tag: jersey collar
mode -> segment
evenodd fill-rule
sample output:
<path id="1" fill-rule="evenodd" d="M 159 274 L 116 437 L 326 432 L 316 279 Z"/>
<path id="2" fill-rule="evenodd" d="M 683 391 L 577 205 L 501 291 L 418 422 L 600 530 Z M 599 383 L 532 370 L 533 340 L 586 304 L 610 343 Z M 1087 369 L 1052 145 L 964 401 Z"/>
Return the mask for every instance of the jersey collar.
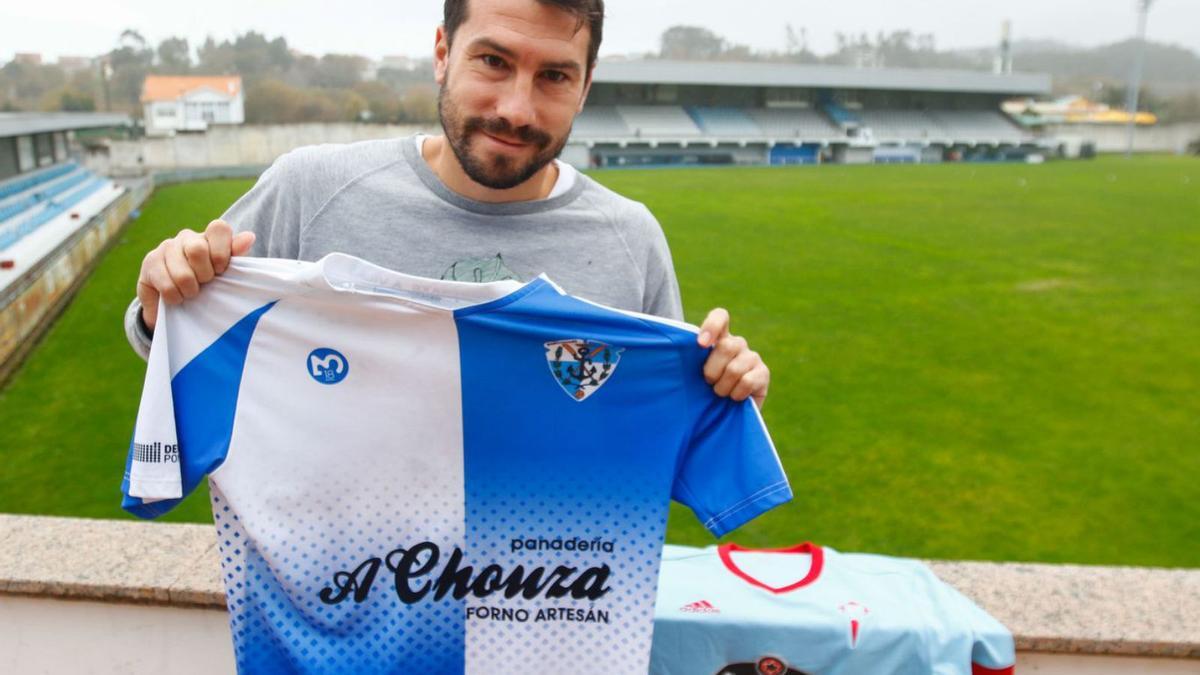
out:
<path id="1" fill-rule="evenodd" d="M 748 583 L 776 594 L 781 594 L 801 588 L 810 584 L 818 578 L 823 568 L 824 557 L 822 548 L 810 542 L 805 542 L 791 547 L 771 549 L 755 549 L 743 547 L 735 543 L 728 543 L 720 545 L 718 549 L 720 560 L 730 572 Z M 772 587 L 753 577 L 738 567 L 734 562 L 731 554 L 736 551 L 781 554 L 788 554 L 805 553 L 811 556 L 810 568 L 806 576 L 792 584 L 781 587 Z"/>
<path id="2" fill-rule="evenodd" d="M 341 253 L 330 253 L 314 263 L 305 265 L 298 271 L 296 280 L 305 285 L 322 290 L 391 299 L 419 308 L 458 315 L 490 310 L 514 301 L 543 286 L 549 286 L 562 293 L 561 289 L 543 274 L 526 283 L 514 280 L 477 283 L 435 279 L 405 274 L 379 266 L 357 257 Z M 451 298 L 459 301 L 449 305 L 437 304 L 436 297 Z"/>

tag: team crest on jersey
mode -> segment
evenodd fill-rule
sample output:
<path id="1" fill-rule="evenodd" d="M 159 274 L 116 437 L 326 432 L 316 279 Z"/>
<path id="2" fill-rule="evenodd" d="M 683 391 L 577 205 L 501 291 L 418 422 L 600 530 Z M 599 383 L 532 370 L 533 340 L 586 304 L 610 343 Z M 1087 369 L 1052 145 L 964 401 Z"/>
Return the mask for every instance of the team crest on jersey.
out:
<path id="1" fill-rule="evenodd" d="M 584 339 L 567 339 L 552 341 L 544 343 L 546 356 L 552 376 L 566 394 L 574 400 L 581 402 L 585 400 L 611 378 L 620 360 L 623 349 L 596 340 Z"/>
<path id="2" fill-rule="evenodd" d="M 839 611 L 846 615 L 849 620 L 849 630 L 850 646 L 852 650 L 857 647 L 862 627 L 871 611 L 867 607 L 855 601 L 849 601 L 839 606 Z"/>

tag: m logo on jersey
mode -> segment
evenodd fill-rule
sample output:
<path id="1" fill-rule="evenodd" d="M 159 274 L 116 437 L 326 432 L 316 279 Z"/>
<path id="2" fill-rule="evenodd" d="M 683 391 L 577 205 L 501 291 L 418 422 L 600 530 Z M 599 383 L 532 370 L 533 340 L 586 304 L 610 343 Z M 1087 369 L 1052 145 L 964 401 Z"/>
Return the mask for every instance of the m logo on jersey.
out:
<path id="1" fill-rule="evenodd" d="M 319 348 L 314 350 L 308 355 L 307 364 L 308 372 L 313 379 L 322 384 L 335 384 L 343 380 L 348 374 L 348 361 L 339 351 L 329 348 Z"/>
<path id="2" fill-rule="evenodd" d="M 608 380 L 615 371 L 624 349 L 594 340 L 584 339 L 567 339 L 543 343 L 551 373 L 564 392 L 574 400 L 581 402 L 587 398 Z"/>

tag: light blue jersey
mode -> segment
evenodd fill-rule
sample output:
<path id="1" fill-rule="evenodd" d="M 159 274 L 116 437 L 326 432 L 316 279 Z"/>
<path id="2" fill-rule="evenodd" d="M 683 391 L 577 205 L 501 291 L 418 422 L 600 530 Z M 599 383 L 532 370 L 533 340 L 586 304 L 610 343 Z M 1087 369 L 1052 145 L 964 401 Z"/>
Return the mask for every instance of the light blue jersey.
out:
<path id="1" fill-rule="evenodd" d="M 730 544 L 702 549 L 668 545 L 664 551 L 657 603 L 651 673 L 655 675 L 1000 675 L 1013 673 L 1015 653 L 1012 636 L 1007 629 L 917 561 L 862 554 L 847 554 L 808 543 L 785 549 L 754 551 Z"/>
<path id="2" fill-rule="evenodd" d="M 192 301 L 161 308 L 124 484 L 125 508 L 145 518 L 165 513 L 205 478 L 209 479 L 237 659 L 241 672 L 398 673 L 644 673 L 648 666 L 656 584 L 669 498 L 687 504 L 718 537 L 792 496 L 757 408 L 716 396 L 701 374 L 708 351 L 697 346 L 695 327 L 611 309 L 566 295 L 546 278 L 478 284 L 432 280 L 395 273 L 349 256 L 330 255 L 315 263 L 239 258 Z"/>

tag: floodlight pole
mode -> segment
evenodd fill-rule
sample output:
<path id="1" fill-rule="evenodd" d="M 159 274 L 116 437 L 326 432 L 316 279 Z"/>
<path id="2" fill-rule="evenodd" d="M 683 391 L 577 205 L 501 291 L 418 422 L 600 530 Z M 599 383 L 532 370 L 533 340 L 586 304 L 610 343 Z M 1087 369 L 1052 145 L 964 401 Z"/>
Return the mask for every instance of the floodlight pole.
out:
<path id="1" fill-rule="evenodd" d="M 1127 124 L 1127 142 L 1126 157 L 1132 157 L 1133 151 L 1139 95 L 1144 64 L 1145 42 L 1147 19 L 1150 7 L 1154 0 L 1138 0 L 1138 20 L 1137 43 L 1135 47 L 1135 58 L 1127 93 L 1127 110 L 1129 117 Z"/>

